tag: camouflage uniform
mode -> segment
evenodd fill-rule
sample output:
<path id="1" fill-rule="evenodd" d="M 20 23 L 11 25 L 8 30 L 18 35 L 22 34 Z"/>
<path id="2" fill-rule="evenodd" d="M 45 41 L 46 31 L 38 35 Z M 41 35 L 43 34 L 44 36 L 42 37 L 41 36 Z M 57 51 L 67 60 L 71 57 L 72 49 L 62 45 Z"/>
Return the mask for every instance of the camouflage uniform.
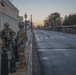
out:
<path id="1" fill-rule="evenodd" d="M 13 36 L 17 35 L 16 34 L 10 27 L 9 29 L 9 24 L 7 23 L 4 24 L 5 28 L 0 32 L 0 36 L 2 40 L 2 49 L 5 48 L 9 47 L 8 48 L 10 47 L 10 43 L 12 40 Z"/>
<path id="2" fill-rule="evenodd" d="M 17 32 L 17 47 L 18 47 L 18 54 L 19 54 L 20 64 L 25 65 L 26 64 L 26 61 L 25 61 L 25 45 L 26 45 L 26 41 L 27 41 L 27 35 L 25 29 L 24 29 L 24 23 L 23 22 L 19 22 L 19 28 L 20 30 Z M 23 46 L 24 46 L 24 47 Z M 22 47 L 23 47 L 23 48 Z"/>
<path id="3" fill-rule="evenodd" d="M 2 40 L 2 51 L 3 49 L 3 48 L 7 48 L 7 49 L 10 53 L 11 54 L 7 56 L 9 56 L 9 60 L 14 59 L 15 59 L 12 48 L 12 44 L 11 44 L 13 37 L 13 35 L 14 37 L 16 33 L 10 28 L 9 29 L 9 24 L 7 23 L 4 24 L 5 28 L 0 32 L 0 36 Z"/>

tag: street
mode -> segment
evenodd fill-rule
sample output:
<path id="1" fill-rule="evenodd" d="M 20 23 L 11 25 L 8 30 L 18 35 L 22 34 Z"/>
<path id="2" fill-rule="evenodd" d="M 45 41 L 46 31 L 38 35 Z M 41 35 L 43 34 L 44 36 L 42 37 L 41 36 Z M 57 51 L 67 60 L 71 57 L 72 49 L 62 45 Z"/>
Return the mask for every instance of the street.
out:
<path id="1" fill-rule="evenodd" d="M 42 75 L 76 75 L 76 57 L 75 59 L 76 55 L 76 34 L 68 34 L 60 32 L 51 31 L 41 30 L 34 30 L 35 35 L 35 39 L 37 46 L 39 56 L 40 62 L 41 67 Z"/>

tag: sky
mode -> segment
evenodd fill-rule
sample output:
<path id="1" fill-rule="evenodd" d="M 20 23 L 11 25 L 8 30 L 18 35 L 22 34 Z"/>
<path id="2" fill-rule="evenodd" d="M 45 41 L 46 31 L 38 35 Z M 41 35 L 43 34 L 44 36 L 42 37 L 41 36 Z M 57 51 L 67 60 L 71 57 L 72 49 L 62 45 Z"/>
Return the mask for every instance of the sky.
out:
<path id="1" fill-rule="evenodd" d="M 41 24 L 43 23 L 43 20 L 45 20 L 47 16 L 55 12 L 61 13 L 60 14 L 62 18 L 66 15 L 73 13 L 75 13 L 76 11 L 76 0 L 12 0 L 14 1 L 10 1 L 19 9 L 19 12 L 20 10 L 19 15 L 24 17 L 24 14 L 27 13 L 28 17 L 27 19 L 30 19 L 30 15 L 32 15 L 32 17 L 34 24 L 38 24 L 36 25 Z"/>

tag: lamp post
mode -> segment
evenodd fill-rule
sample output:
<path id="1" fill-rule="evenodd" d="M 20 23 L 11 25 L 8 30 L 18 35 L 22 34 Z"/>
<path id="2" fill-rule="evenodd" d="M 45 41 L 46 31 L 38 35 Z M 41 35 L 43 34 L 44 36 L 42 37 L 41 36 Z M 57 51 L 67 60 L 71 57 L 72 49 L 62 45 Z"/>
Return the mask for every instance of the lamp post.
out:
<path id="1" fill-rule="evenodd" d="M 27 31 L 27 16 L 26 12 L 24 16 L 25 20 L 25 28 Z"/>
<path id="2" fill-rule="evenodd" d="M 32 15 L 30 15 L 31 23 L 31 33 L 32 31 Z"/>

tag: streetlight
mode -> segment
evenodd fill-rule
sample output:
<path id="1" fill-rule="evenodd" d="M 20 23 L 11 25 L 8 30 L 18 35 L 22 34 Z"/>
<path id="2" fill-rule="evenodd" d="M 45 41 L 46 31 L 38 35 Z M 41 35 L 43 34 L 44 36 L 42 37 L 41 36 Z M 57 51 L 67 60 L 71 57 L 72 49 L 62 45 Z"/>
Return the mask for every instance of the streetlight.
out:
<path id="1" fill-rule="evenodd" d="M 32 31 L 32 15 L 30 15 L 31 23 L 31 33 Z"/>
<path id="2" fill-rule="evenodd" d="M 27 16 L 26 12 L 24 16 L 25 20 L 25 29 L 27 29 Z"/>

